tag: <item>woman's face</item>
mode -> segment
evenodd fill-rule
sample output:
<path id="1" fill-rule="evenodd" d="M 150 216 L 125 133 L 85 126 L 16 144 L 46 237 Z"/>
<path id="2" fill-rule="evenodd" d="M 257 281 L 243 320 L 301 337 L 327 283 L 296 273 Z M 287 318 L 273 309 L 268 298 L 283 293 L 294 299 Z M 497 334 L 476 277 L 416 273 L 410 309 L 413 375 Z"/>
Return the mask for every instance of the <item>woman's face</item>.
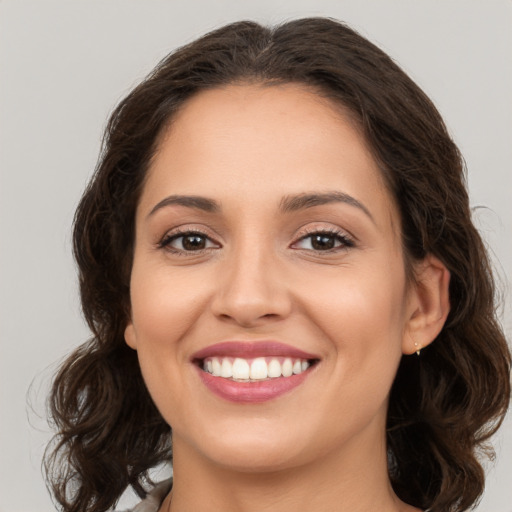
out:
<path id="1" fill-rule="evenodd" d="M 151 166 L 136 214 L 136 239 L 131 280 L 132 319 L 126 330 L 127 343 L 137 350 L 144 379 L 159 410 L 172 427 L 175 452 L 230 468 L 258 471 L 298 466 L 327 455 L 382 450 L 388 395 L 404 348 L 407 344 L 407 324 L 412 312 L 405 275 L 398 214 L 363 138 L 343 111 L 298 85 L 269 86 L 239 85 L 202 92 L 189 100 L 163 136 Z"/>

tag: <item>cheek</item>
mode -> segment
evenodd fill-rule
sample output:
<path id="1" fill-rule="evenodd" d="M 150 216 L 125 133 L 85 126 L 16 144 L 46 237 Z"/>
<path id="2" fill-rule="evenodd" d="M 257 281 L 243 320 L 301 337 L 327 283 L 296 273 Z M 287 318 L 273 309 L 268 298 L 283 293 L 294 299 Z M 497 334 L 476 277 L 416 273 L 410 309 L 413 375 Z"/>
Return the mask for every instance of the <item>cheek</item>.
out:
<path id="1" fill-rule="evenodd" d="M 321 319 L 318 323 L 324 326 L 335 335 L 346 342 L 355 337 L 365 343 L 378 344 L 380 340 L 401 335 L 405 322 L 406 303 L 405 280 L 401 272 L 390 267 L 382 267 L 377 271 L 368 267 L 359 270 L 349 268 L 343 269 L 335 276 L 326 275 L 324 279 L 316 280 L 315 287 L 310 290 L 308 299 L 312 308 Z"/>
<path id="2" fill-rule="evenodd" d="M 402 354 L 401 348 L 405 313 L 403 289 L 400 282 L 385 281 L 381 279 L 379 287 L 361 277 L 352 282 L 346 279 L 343 287 L 333 292 L 333 282 L 317 289 L 322 299 L 316 300 L 311 296 L 310 311 L 315 325 L 322 330 L 321 335 L 334 350 L 325 352 L 325 361 L 329 374 L 329 381 L 321 391 L 330 397 L 316 405 L 322 410 L 318 415 L 325 423 L 322 428 L 327 429 L 333 437 L 345 436 L 363 429 L 376 418 L 384 423 L 387 407 L 387 400 Z M 340 425 L 346 425 L 347 431 L 340 429 Z"/>
<path id="3" fill-rule="evenodd" d="M 205 285 L 199 286 L 198 276 L 185 273 L 171 273 L 165 266 L 148 269 L 141 269 L 136 265 L 134 265 L 131 282 L 131 296 L 132 318 L 140 343 L 152 345 L 156 349 L 160 344 L 162 349 L 175 349 L 175 345 L 187 332 L 194 324 L 201 311 L 205 307 L 206 297 Z"/>
<path id="4" fill-rule="evenodd" d="M 162 267 L 143 268 L 135 262 L 132 272 L 131 285 L 132 329 L 139 362 L 143 376 L 151 396 L 163 415 L 170 424 L 173 420 L 168 411 L 180 410 L 180 393 L 169 396 L 169 390 L 181 389 L 184 381 L 182 373 L 188 365 L 189 350 L 182 341 L 189 336 L 197 323 L 197 319 L 206 306 L 206 289 L 198 286 L 197 280 L 187 276 L 180 277 L 179 273 L 170 273 L 168 268 Z M 164 405 L 172 401 L 172 408 Z"/>
<path id="5" fill-rule="evenodd" d="M 382 271 L 383 267 L 379 266 L 380 271 L 367 267 L 359 273 L 354 269 L 344 269 L 344 276 L 340 273 L 338 283 L 334 279 L 326 280 L 317 280 L 314 293 L 309 295 L 310 311 L 316 325 L 322 330 L 322 334 L 332 345 L 335 351 L 325 354 L 349 382 L 357 383 L 362 386 L 369 386 L 386 391 L 391 385 L 402 354 L 402 343 L 406 321 L 406 303 L 405 280 L 403 269 L 395 264 L 396 268 L 392 266 L 386 267 L 389 271 Z"/>

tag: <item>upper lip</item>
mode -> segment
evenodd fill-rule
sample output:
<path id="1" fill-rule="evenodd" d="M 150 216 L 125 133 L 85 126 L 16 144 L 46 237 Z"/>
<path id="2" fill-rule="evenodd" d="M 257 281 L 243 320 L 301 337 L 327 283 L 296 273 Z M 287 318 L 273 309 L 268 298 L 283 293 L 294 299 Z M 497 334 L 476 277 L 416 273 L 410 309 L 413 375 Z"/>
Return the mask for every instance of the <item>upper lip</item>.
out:
<path id="1" fill-rule="evenodd" d="M 312 359 L 319 359 L 317 355 L 309 353 L 287 344 L 270 340 L 263 340 L 259 341 L 226 341 L 214 344 L 204 348 L 193 354 L 192 360 L 202 360 L 211 357 L 236 357 L 248 359 L 259 357 L 268 357 L 272 356 L 279 357 L 286 357 L 311 360 Z"/>

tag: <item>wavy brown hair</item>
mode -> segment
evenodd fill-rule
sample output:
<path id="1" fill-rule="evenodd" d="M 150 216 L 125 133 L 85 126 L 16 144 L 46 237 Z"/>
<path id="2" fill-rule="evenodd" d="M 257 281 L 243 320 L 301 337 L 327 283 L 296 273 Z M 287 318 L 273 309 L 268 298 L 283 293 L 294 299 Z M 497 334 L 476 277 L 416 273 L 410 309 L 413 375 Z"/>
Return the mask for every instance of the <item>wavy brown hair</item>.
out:
<path id="1" fill-rule="evenodd" d="M 57 433 L 46 457 L 45 470 L 56 501 L 64 512 L 103 512 L 115 504 L 125 488 L 131 486 L 143 497 L 149 484 L 148 470 L 161 462 L 171 462 L 170 429 L 154 406 L 141 377 L 136 354 L 126 346 L 123 334 L 130 315 L 129 283 L 134 241 L 134 215 L 145 177 L 160 134 L 188 99 L 203 90 L 238 83 L 282 84 L 295 83 L 306 85 L 349 111 L 359 125 L 380 167 L 401 214 L 403 249 L 409 270 L 429 253 L 439 258 L 450 271 L 450 314 L 440 336 L 420 356 L 403 356 L 391 393 L 387 429 L 390 480 L 397 495 L 407 503 L 434 512 L 461 512 L 476 502 L 484 489 L 484 474 L 478 456 L 503 419 L 510 400 L 510 353 L 496 317 L 496 304 L 492 273 L 485 247 L 472 222 L 463 161 L 436 108 L 414 82 L 380 49 L 342 23 L 322 17 L 291 21 L 270 29 L 253 22 L 238 22 L 219 29 L 170 54 L 115 109 L 107 126 L 102 153 L 95 173 L 78 206 L 74 226 L 74 254 L 77 262 L 83 311 L 93 337 L 66 360 L 56 376 L 48 405 Z"/>

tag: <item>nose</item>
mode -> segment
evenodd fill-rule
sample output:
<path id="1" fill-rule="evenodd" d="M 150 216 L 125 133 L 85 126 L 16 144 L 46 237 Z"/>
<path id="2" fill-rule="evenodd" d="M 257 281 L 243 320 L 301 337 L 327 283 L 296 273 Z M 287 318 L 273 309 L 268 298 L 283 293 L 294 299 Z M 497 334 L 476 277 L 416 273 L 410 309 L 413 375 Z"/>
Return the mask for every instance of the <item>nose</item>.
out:
<path id="1" fill-rule="evenodd" d="M 233 251 L 233 255 L 225 260 L 217 275 L 218 283 L 215 295 L 212 301 L 212 310 L 215 316 L 225 322 L 234 323 L 246 328 L 257 327 L 286 318 L 292 310 L 292 302 L 289 283 L 286 277 L 286 273 L 276 256 L 269 251 L 254 249 L 254 245 L 247 250 Z"/>

